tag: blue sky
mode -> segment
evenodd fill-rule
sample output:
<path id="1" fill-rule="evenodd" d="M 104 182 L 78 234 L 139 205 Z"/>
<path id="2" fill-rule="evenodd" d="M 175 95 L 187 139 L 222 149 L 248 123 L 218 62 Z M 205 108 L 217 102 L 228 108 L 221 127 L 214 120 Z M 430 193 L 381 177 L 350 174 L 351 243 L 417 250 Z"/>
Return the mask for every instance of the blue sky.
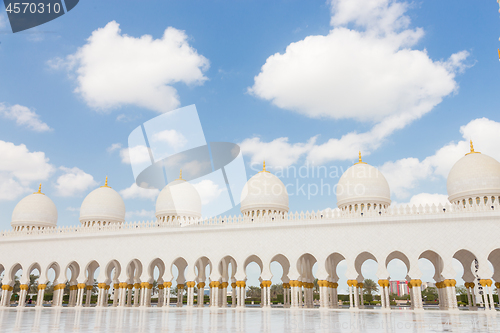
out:
<path id="1" fill-rule="evenodd" d="M 496 1 L 419 1 L 411 2 L 379 0 L 294 1 L 107 1 L 85 0 L 69 13 L 51 22 L 24 32 L 11 34 L 4 10 L 0 11 L 0 137 L 0 229 L 9 229 L 12 210 L 22 197 L 36 190 L 41 181 L 43 190 L 58 206 L 59 225 L 78 225 L 78 209 L 86 194 L 103 183 L 107 174 L 111 186 L 125 197 L 129 221 L 153 218 L 156 192 L 132 188 L 134 180 L 130 164 L 126 163 L 127 137 L 134 128 L 165 111 L 192 104 L 196 105 L 207 141 L 226 141 L 240 144 L 243 150 L 248 176 L 254 174 L 265 158 L 269 170 L 307 165 L 324 166 L 346 170 L 357 158 L 358 150 L 362 151 L 366 162 L 380 168 L 388 179 L 394 203 L 424 203 L 446 201 L 446 176 L 453 163 L 468 151 L 468 139 L 473 138 L 477 150 L 499 159 L 500 120 L 498 109 L 500 63 L 498 57 L 500 18 Z M 335 194 L 303 195 L 290 195 L 290 210 L 317 210 L 336 206 Z M 314 178 L 298 179 L 303 184 L 337 184 L 338 178 Z M 139 80 L 130 79 L 147 64 L 153 67 Z M 297 179 L 284 177 L 284 183 L 295 183 Z"/>

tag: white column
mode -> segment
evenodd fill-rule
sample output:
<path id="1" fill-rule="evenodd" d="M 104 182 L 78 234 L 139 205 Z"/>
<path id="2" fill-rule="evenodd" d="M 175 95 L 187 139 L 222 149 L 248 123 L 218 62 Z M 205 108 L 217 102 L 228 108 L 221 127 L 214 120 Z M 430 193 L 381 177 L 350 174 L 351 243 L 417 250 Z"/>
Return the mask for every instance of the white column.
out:
<path id="1" fill-rule="evenodd" d="M 338 292 L 337 287 L 338 289 L 338 283 L 336 282 L 335 281 L 332 285 L 331 292 L 332 290 L 332 307 L 334 308 L 338 308 Z"/>
<path id="2" fill-rule="evenodd" d="M 184 284 L 178 284 L 177 287 L 177 307 L 182 307 L 183 305 L 184 288 Z"/>
<path id="3" fill-rule="evenodd" d="M 495 306 L 493 298 L 492 289 L 494 289 L 490 286 L 488 286 L 488 291 L 490 308 L 491 310 L 495 310 Z"/>
<path id="4" fill-rule="evenodd" d="M 360 308 L 364 308 L 364 301 L 363 288 L 363 284 L 361 283 L 358 288 L 359 293 L 360 297 Z"/>
<path id="5" fill-rule="evenodd" d="M 469 311 L 472 307 L 472 304 L 470 288 L 469 282 L 468 284 L 466 281 L 465 285 L 467 292 L 468 305 Z"/>
<path id="6" fill-rule="evenodd" d="M 380 292 L 381 308 L 384 309 L 386 308 L 386 304 L 384 288 L 385 280 L 378 280 L 378 283 L 380 287 Z"/>
<path id="7" fill-rule="evenodd" d="M 410 290 L 411 296 L 412 294 L 412 299 L 413 309 L 416 310 L 421 310 L 423 309 L 421 293 L 421 280 L 417 279 L 416 279 L 409 281 L 412 286 Z"/>
<path id="8" fill-rule="evenodd" d="M 28 285 L 20 285 L 20 289 L 19 306 L 21 307 L 25 307 L 26 303 L 26 297 L 28 289 Z"/>
<path id="9" fill-rule="evenodd" d="M 353 294 L 352 296 L 353 291 L 352 282 L 350 281 L 348 282 L 349 288 L 349 297 L 350 307 L 351 309 L 354 308 L 354 303 Z"/>
<path id="10" fill-rule="evenodd" d="M 43 306 L 43 302 L 44 294 L 46 286 L 45 284 L 39 284 L 38 287 L 37 301 L 36 306 L 39 307 Z M 9 300 L 10 302 L 10 299 Z"/>
<path id="11" fill-rule="evenodd" d="M 92 286 L 90 285 L 88 286 L 86 286 L 86 301 L 85 305 L 86 307 L 90 307 L 91 303 L 91 294 Z"/>
<path id="12" fill-rule="evenodd" d="M 232 295 L 231 300 L 232 302 L 231 307 L 233 307 L 233 308 L 237 306 L 237 287 L 235 282 L 234 282 L 231 284 L 232 288 Z"/>
<path id="13" fill-rule="evenodd" d="M 386 300 L 386 308 L 389 309 L 390 309 L 390 301 L 389 292 L 389 288 L 386 282 L 386 286 L 384 288 Z"/>
<path id="14" fill-rule="evenodd" d="M 221 301 L 222 299 L 221 307 L 226 308 L 227 308 L 227 292 L 228 282 L 223 282 L 222 285 L 222 290 Z"/>
<path id="15" fill-rule="evenodd" d="M 356 283 L 356 285 L 353 286 L 354 298 L 355 308 L 359 308 L 359 289 Z"/>
<path id="16" fill-rule="evenodd" d="M 76 305 L 77 307 L 81 307 L 83 304 L 83 296 L 85 288 L 85 284 L 83 283 L 77 285 L 78 290 L 77 291 L 77 300 Z"/>
<path id="17" fill-rule="evenodd" d="M 271 281 L 269 281 L 267 288 L 266 286 L 267 292 L 267 306 L 270 307 L 271 307 L 271 298 L 270 291 Z"/>
<path id="18" fill-rule="evenodd" d="M 167 282 L 167 286 L 165 287 L 166 295 L 166 307 L 169 308 L 170 306 L 171 290 L 171 282 Z"/>

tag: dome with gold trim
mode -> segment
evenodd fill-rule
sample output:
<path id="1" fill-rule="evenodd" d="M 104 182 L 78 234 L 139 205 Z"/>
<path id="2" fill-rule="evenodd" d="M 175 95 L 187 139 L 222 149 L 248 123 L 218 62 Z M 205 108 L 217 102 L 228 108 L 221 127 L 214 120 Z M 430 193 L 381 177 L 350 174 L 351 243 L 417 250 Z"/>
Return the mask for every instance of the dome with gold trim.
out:
<path id="1" fill-rule="evenodd" d="M 264 162 L 262 171 L 250 178 L 244 187 L 241 196 L 241 211 L 244 216 L 256 216 L 270 214 L 282 214 L 288 212 L 289 208 L 289 197 L 285 186 L 279 178 L 266 170 Z"/>
<path id="2" fill-rule="evenodd" d="M 174 180 L 165 186 L 159 194 L 156 203 L 156 216 L 159 221 L 168 222 L 172 221 L 176 217 L 181 217 L 189 219 L 201 218 L 202 206 L 200 194 L 192 184 L 182 178 L 182 172 L 181 170 L 179 179 Z"/>
<path id="3" fill-rule="evenodd" d="M 108 185 L 108 177 L 106 177 L 105 185 L 94 190 L 85 197 L 80 209 L 80 223 L 85 226 L 104 225 L 123 223 L 125 219 L 126 208 L 123 200 L 119 193 L 117 192 Z"/>
<path id="4" fill-rule="evenodd" d="M 450 203 L 466 205 L 479 204 L 481 200 L 487 204 L 500 196 L 500 162 L 489 156 L 475 151 L 471 140 L 470 145 L 470 152 L 456 162 L 450 171 L 447 180 L 447 188 Z"/>
<path id="5" fill-rule="evenodd" d="M 37 229 L 52 228 L 57 226 L 58 214 L 56 206 L 51 199 L 41 192 L 41 183 L 38 192 L 35 192 L 22 199 L 15 207 L 12 214 L 11 226 L 12 226 L 14 230 L 28 230 Z"/>
<path id="6" fill-rule="evenodd" d="M 336 190 L 337 202 L 338 208 L 342 210 L 357 211 L 362 211 L 366 209 L 374 209 L 385 208 L 391 205 L 389 184 L 383 174 L 376 168 L 362 161 L 361 152 L 359 154 L 359 161 L 345 171 L 339 180 Z"/>

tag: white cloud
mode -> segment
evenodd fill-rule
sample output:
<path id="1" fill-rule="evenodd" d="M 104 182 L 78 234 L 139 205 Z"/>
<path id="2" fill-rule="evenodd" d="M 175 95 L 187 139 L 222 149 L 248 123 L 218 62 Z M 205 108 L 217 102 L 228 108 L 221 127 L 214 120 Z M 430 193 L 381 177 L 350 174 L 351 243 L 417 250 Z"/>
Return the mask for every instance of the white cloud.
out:
<path id="1" fill-rule="evenodd" d="M 123 197 L 125 199 L 134 199 L 138 198 L 143 199 L 156 200 L 157 197 L 160 191 L 158 189 L 150 188 L 152 189 L 141 187 L 140 187 L 135 183 L 133 183 L 130 187 L 120 191 L 120 193 Z M 146 184 L 142 184 L 140 185 L 146 186 Z"/>
<path id="2" fill-rule="evenodd" d="M 92 175 L 86 173 L 82 170 L 76 167 L 71 168 L 63 167 L 63 166 L 59 168 L 65 173 L 57 178 L 55 187 L 59 196 L 67 197 L 79 195 L 83 193 L 89 189 L 98 185 L 98 184 L 94 179 Z"/>
<path id="3" fill-rule="evenodd" d="M 170 146 L 175 149 L 179 149 L 185 146 L 188 141 L 182 134 L 175 130 L 164 130 L 153 134 L 151 138 L 152 142 L 159 142 L 168 144 Z"/>
<path id="4" fill-rule="evenodd" d="M 380 121 L 387 117 L 397 115 L 407 115 L 414 119 L 428 112 L 446 96 L 456 90 L 458 86 L 454 79 L 456 70 L 463 69 L 463 62 L 468 54 L 465 50 L 453 56 L 446 62 L 432 61 L 425 51 L 410 49 L 420 40 L 424 33 L 422 29 L 397 31 L 401 28 L 407 28 L 410 19 L 402 14 L 406 11 L 406 4 L 385 0 L 340 0 L 331 2 L 334 13 L 332 20 L 333 28 L 327 36 L 308 36 L 303 40 L 289 45 L 283 55 L 278 53 L 268 58 L 249 91 L 259 97 L 270 101 L 279 107 L 297 112 L 313 118 L 353 118 L 360 121 Z M 349 23 L 355 23 L 366 30 L 363 31 L 352 30 L 342 27 Z"/>
<path id="5" fill-rule="evenodd" d="M 296 112 L 312 118 L 354 119 L 363 122 L 374 122 L 372 129 L 364 133 L 350 132 L 338 139 L 332 139 L 320 145 L 297 143 L 289 146 L 297 148 L 307 146 L 302 154 L 296 151 L 280 154 L 279 163 L 283 166 L 296 162 L 300 155 L 304 154 L 311 163 L 322 164 L 334 160 L 345 160 L 355 158 L 358 150 L 362 150 L 365 155 L 378 148 L 388 136 L 429 112 L 447 96 L 457 91 L 456 73 L 464 71 L 468 52 L 462 51 L 452 55 L 445 61 L 432 61 L 425 50 L 412 49 L 425 33 L 421 28 L 409 29 L 410 19 L 404 14 L 409 6 L 405 3 L 387 0 L 331 0 L 332 14 L 332 29 L 327 36 L 309 36 L 288 46 L 283 54 L 277 53 L 269 57 L 249 89 L 251 94 L 271 102 L 278 107 Z M 253 137 L 243 142 L 257 142 L 264 151 L 258 154 L 272 156 L 277 142 L 287 142 L 288 138 L 280 138 L 267 143 Z M 345 28 L 352 23 L 356 29 Z"/>
<path id="6" fill-rule="evenodd" d="M 197 183 L 193 183 L 193 185 L 200 195 L 201 199 L 202 205 L 205 205 L 211 202 L 216 200 L 220 195 L 220 194 L 226 190 L 227 189 L 220 188 L 219 185 L 210 180 L 202 180 L 201 182 Z"/>
<path id="7" fill-rule="evenodd" d="M 148 211 L 150 210 L 141 209 L 143 210 L 131 211 L 127 211 L 126 214 L 126 218 L 129 219 L 133 217 L 143 217 L 150 218 L 154 220 L 155 218 L 155 211 L 153 210 Z"/>
<path id="8" fill-rule="evenodd" d="M 207 79 L 203 73 L 209 68 L 209 61 L 188 44 L 188 37 L 185 32 L 171 27 L 167 28 L 161 39 L 154 39 L 149 35 L 144 35 L 138 38 L 122 34 L 118 22 L 112 21 L 105 26 L 94 31 L 85 44 L 74 54 L 69 56 L 63 61 L 55 59 L 48 64 L 54 68 L 68 67 L 71 74 L 76 76 L 77 86 L 75 92 L 79 93 L 90 107 L 100 110 L 107 110 L 125 105 L 133 105 L 146 108 L 160 112 L 166 112 L 176 108 L 180 104 L 176 89 L 172 85 L 179 82 L 190 85 L 201 84 Z"/>
<path id="9" fill-rule="evenodd" d="M 296 163 L 301 156 L 309 152 L 314 146 L 317 137 L 310 138 L 307 143 L 300 143 L 290 144 L 287 137 L 278 138 L 270 142 L 263 142 L 259 137 L 253 137 L 255 138 L 246 139 L 239 144 L 243 154 L 251 156 L 251 164 L 262 164 L 264 160 L 274 167 L 285 167 Z"/>
<path id="10" fill-rule="evenodd" d="M 44 132 L 52 130 L 48 125 L 40 120 L 40 116 L 33 111 L 26 107 L 18 104 L 8 107 L 7 108 L 4 104 L 0 104 L 0 114 L 4 117 L 8 119 L 14 120 L 18 126 L 22 126 L 26 127 L 31 130 L 38 132 Z"/>
<path id="11" fill-rule="evenodd" d="M 122 148 L 122 144 L 120 143 L 114 143 L 109 147 L 107 149 L 108 152 L 112 152 L 114 151 Z"/>
<path id="12" fill-rule="evenodd" d="M 408 204 L 410 205 L 414 205 L 418 207 L 420 205 L 425 206 L 426 204 L 430 205 L 435 204 L 436 206 L 440 204 L 444 205 L 448 203 L 449 205 L 448 197 L 447 195 L 441 194 L 440 194 L 421 193 L 416 195 L 412 196 Z"/>
<path id="13" fill-rule="evenodd" d="M 485 118 L 478 118 L 459 128 L 464 140 L 456 142 L 452 142 L 437 150 L 435 154 L 427 157 L 421 161 L 416 158 L 405 158 L 393 162 L 389 161 L 380 167 L 380 171 L 384 174 L 388 181 L 391 188 L 391 192 L 399 198 L 405 198 L 409 196 L 410 190 L 419 185 L 419 181 L 432 179 L 437 177 L 446 178 L 454 164 L 470 150 L 469 140 L 473 139 L 476 151 L 482 151 L 495 159 L 500 160 L 500 152 L 496 144 L 500 141 L 500 122 L 496 122 Z"/>
<path id="14" fill-rule="evenodd" d="M 135 162 L 133 163 L 139 164 L 147 162 L 151 162 L 150 151 L 151 150 L 147 147 L 142 145 L 138 145 L 131 148 L 125 148 L 120 150 L 120 155 L 122 162 L 123 163 L 127 164 L 131 164 L 131 159 Z"/>
<path id="15" fill-rule="evenodd" d="M 0 200 L 14 200 L 25 193 L 30 192 L 39 187 L 33 183 L 46 180 L 53 174 L 55 169 L 43 152 L 30 152 L 24 144 L 18 145 L 0 140 L 0 156 L 3 156 L 0 160 Z"/>
<path id="16" fill-rule="evenodd" d="M 70 206 L 65 209 L 68 211 L 74 212 L 78 212 L 80 211 L 80 207 L 72 207 Z"/>
<path id="17" fill-rule="evenodd" d="M 393 194 L 400 198 L 407 198 L 410 194 L 408 190 L 414 188 L 421 179 L 426 179 L 432 175 L 433 171 L 431 164 L 425 160 L 421 162 L 416 158 L 404 158 L 394 162 L 390 161 L 381 166 L 380 170 L 386 178 Z"/>

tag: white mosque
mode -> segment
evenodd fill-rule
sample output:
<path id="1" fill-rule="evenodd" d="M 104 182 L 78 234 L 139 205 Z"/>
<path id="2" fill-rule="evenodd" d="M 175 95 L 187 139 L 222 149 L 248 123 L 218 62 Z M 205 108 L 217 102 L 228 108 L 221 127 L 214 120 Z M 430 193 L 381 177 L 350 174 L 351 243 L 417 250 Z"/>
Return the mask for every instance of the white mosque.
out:
<path id="1" fill-rule="evenodd" d="M 66 283 L 70 285 L 68 307 L 90 306 L 90 295 L 95 278 L 98 283 L 97 307 L 106 307 L 110 301 L 114 307 L 151 307 L 152 286 L 155 279 L 159 285 L 158 307 L 169 307 L 171 287 L 176 285 L 181 292 L 187 287 L 187 307 L 204 306 L 195 296 L 195 285 L 200 291 L 209 286 L 210 307 L 227 307 L 227 289 L 231 287 L 232 307 L 241 308 L 245 307 L 246 267 L 253 262 L 261 268 L 262 308 L 270 308 L 271 262 L 278 262 L 283 269 L 284 308 L 313 307 L 313 280 L 318 279 L 321 310 L 339 308 L 337 264 L 346 260 L 350 310 L 363 308 L 363 277 L 361 266 L 369 258 L 378 262 L 377 276 L 381 294 L 381 308 L 390 311 L 388 263 L 397 258 L 406 263 L 412 310 L 422 311 L 420 258 L 427 258 L 435 267 L 434 279 L 439 293 L 439 305 L 442 310 L 457 310 L 455 271 L 452 266 L 453 257 L 464 266 L 463 279 L 468 293 L 470 309 L 476 309 L 476 302 L 484 305 L 486 311 L 494 312 L 493 287 L 500 288 L 500 163 L 487 155 L 474 151 L 471 142 L 471 151 L 455 163 L 448 176 L 447 186 L 450 205 L 392 207 L 388 182 L 378 170 L 360 159 L 341 176 L 337 188 L 338 209 L 315 212 L 290 213 L 286 188 L 279 178 L 264 169 L 249 179 L 243 191 L 240 216 L 203 219 L 201 199 L 195 188 L 181 177 L 163 188 L 156 201 L 156 221 L 137 223 L 125 223 L 125 205 L 120 195 L 106 184 L 87 195 L 80 208 L 80 226 L 57 227 L 58 212 L 55 204 L 40 190 L 19 201 L 12 214 L 12 230 L 0 233 L 0 271 L 3 275 L 0 306 L 9 307 L 16 275 L 20 276 L 19 307 L 24 307 L 30 274 L 35 270 L 39 271 L 37 306 L 42 306 L 45 289 L 50 278 L 54 286 L 53 307 L 62 306 Z M 175 266 L 178 272 L 175 280 L 171 269 Z M 184 306 L 179 296 L 177 306 Z M 317 270 L 314 276 L 312 268 L 316 263 Z"/>

